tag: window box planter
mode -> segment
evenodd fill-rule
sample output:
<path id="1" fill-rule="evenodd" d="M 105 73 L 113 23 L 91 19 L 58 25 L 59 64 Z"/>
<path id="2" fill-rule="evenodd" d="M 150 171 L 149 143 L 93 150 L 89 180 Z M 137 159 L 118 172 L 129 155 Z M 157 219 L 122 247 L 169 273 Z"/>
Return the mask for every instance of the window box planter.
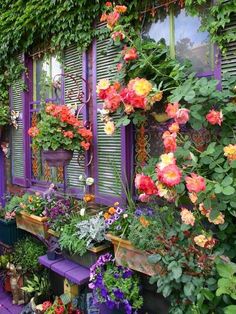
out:
<path id="1" fill-rule="evenodd" d="M 87 268 L 90 268 L 97 260 L 100 256 L 108 252 L 110 249 L 111 248 L 110 243 L 104 243 L 104 244 L 88 249 L 86 253 L 82 256 L 81 256 L 78 254 L 69 254 L 68 251 L 63 251 L 63 254 L 65 258 L 74 262 L 78 264 Z"/>
<path id="2" fill-rule="evenodd" d="M 3 219 L 0 219 L 0 241 L 5 244 L 11 246 L 19 239 L 23 237 L 24 236 L 24 232 L 21 230 L 17 229 L 16 225 L 16 221 L 14 220 L 7 221 Z"/>
<path id="3" fill-rule="evenodd" d="M 57 149 L 59 150 L 50 150 L 44 151 L 42 152 L 42 156 L 43 160 L 47 162 L 47 164 L 51 167 L 58 167 L 63 166 L 63 167 L 68 165 L 73 157 L 73 151 L 66 150 L 62 149 Z"/>
<path id="4" fill-rule="evenodd" d="M 47 217 L 41 217 L 31 214 L 26 213 L 28 212 L 22 211 L 16 215 L 16 220 L 17 228 L 18 228 L 22 229 L 34 235 L 37 235 L 46 238 L 48 237 L 48 233 L 47 232 L 48 228 L 46 223 L 47 221 Z"/>
<path id="5" fill-rule="evenodd" d="M 49 228 L 47 232 L 48 232 L 49 236 L 53 236 L 54 237 L 59 238 L 60 235 L 59 232 L 57 232 Z"/>
<path id="6" fill-rule="evenodd" d="M 148 261 L 148 259 L 149 253 L 137 249 L 132 245 L 130 241 L 122 239 L 118 237 L 111 234 L 106 234 L 106 238 L 113 243 L 114 247 L 115 259 L 117 263 L 118 264 L 129 267 L 129 268 L 147 275 L 152 276 L 158 273 L 162 273 L 163 271 L 160 265 L 156 264 L 155 265 L 151 265 Z"/>

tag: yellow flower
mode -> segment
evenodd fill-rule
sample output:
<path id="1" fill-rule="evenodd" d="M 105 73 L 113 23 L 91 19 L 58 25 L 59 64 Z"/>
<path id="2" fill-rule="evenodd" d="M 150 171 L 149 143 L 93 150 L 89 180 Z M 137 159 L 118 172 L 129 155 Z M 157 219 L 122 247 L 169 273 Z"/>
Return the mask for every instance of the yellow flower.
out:
<path id="1" fill-rule="evenodd" d="M 163 92 L 162 91 L 157 93 L 151 98 L 151 102 L 154 103 L 160 101 L 161 101 L 161 100 L 163 97 Z"/>
<path id="2" fill-rule="evenodd" d="M 143 79 L 137 79 L 134 84 L 133 88 L 137 95 L 142 96 L 147 96 L 150 92 L 151 91 L 153 86 L 152 85 L 148 80 L 141 78 Z"/>
<path id="3" fill-rule="evenodd" d="M 86 202 L 90 202 L 94 201 L 95 197 L 93 194 L 85 194 L 83 198 L 84 201 Z"/>
<path id="4" fill-rule="evenodd" d="M 197 202 L 198 198 L 196 193 L 193 192 L 188 194 L 190 199 L 193 204 L 195 204 Z"/>
<path id="5" fill-rule="evenodd" d="M 208 241 L 208 240 L 205 235 L 199 235 L 194 237 L 194 242 L 199 246 L 203 248 L 204 248 L 206 244 Z"/>
<path id="6" fill-rule="evenodd" d="M 207 215 L 209 222 L 210 222 L 216 225 L 224 224 L 225 220 L 224 222 L 224 215 L 221 213 L 213 220 L 210 219 L 210 215 L 211 214 Z"/>
<path id="7" fill-rule="evenodd" d="M 183 223 L 189 225 L 194 226 L 195 220 L 195 218 L 191 211 L 187 210 L 189 209 L 183 208 L 182 207 L 181 214 L 181 219 Z"/>
<path id="8" fill-rule="evenodd" d="M 99 94 L 100 90 L 106 90 L 110 85 L 110 81 L 107 79 L 102 79 L 98 82 L 96 90 L 97 94 L 98 92 Z"/>
<path id="9" fill-rule="evenodd" d="M 111 217 L 109 213 L 104 213 L 104 217 L 106 220 L 110 218 Z"/>
<path id="10" fill-rule="evenodd" d="M 110 121 L 108 121 L 105 125 L 104 130 L 106 134 L 111 136 L 112 135 L 113 135 L 115 131 L 115 127 L 114 122 Z"/>
<path id="11" fill-rule="evenodd" d="M 174 154 L 172 153 L 168 153 L 166 154 L 162 154 L 160 157 L 161 162 L 158 165 L 158 169 L 162 170 L 164 168 L 169 165 L 175 164 L 176 162 L 175 157 L 174 159 Z"/>
<path id="12" fill-rule="evenodd" d="M 119 206 L 119 202 L 115 202 L 114 205 L 115 207 Z"/>
<path id="13" fill-rule="evenodd" d="M 146 217 L 141 216 L 139 220 L 143 227 L 148 227 L 150 223 L 147 219 L 144 218 Z"/>
<path id="14" fill-rule="evenodd" d="M 224 147 L 224 155 L 230 160 L 236 160 L 236 144 L 232 145 L 232 144 L 227 145 L 229 146 Z"/>
<path id="15" fill-rule="evenodd" d="M 111 207 L 108 209 L 108 213 L 112 215 L 116 213 L 116 209 L 114 207 Z"/>

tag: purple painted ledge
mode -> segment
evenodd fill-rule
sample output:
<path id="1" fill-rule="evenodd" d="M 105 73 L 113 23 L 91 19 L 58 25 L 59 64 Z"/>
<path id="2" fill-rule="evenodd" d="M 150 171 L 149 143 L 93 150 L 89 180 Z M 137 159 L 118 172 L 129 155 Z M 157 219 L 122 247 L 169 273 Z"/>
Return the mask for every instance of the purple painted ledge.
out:
<path id="1" fill-rule="evenodd" d="M 12 298 L 11 294 L 4 292 L 3 289 L 2 285 L 0 285 L 0 313 L 3 314 L 20 314 L 23 308 L 23 306 L 19 306 L 15 305 L 12 304 Z"/>
<path id="2" fill-rule="evenodd" d="M 61 276 L 66 278 L 70 281 L 76 284 L 81 285 L 87 283 L 88 283 L 89 279 L 90 273 L 88 269 L 68 260 L 62 258 L 52 261 L 48 260 L 47 256 L 45 255 L 40 257 L 39 258 L 39 263 L 44 266 L 50 269 Z"/>

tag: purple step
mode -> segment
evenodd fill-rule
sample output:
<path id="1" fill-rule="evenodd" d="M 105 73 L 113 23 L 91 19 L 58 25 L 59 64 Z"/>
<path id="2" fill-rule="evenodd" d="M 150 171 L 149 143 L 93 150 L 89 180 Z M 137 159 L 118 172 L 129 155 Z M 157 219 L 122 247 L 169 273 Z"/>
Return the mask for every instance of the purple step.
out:
<path id="1" fill-rule="evenodd" d="M 19 306 L 15 305 L 12 304 L 12 297 L 10 293 L 6 293 L 3 289 L 2 285 L 0 285 L 0 313 L 3 314 L 20 314 L 23 308 L 23 306 Z"/>
<path id="2" fill-rule="evenodd" d="M 88 269 L 66 259 L 62 258 L 52 261 L 48 260 L 47 256 L 45 255 L 40 257 L 39 258 L 39 263 L 47 268 L 51 269 L 54 272 L 58 274 L 76 284 L 81 285 L 87 283 L 89 280 L 90 273 Z"/>

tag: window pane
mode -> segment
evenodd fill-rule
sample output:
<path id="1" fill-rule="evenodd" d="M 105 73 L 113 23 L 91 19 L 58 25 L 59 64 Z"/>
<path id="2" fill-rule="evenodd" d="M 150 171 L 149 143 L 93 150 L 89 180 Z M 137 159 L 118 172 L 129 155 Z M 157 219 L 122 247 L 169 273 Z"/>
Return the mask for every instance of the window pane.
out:
<path id="1" fill-rule="evenodd" d="M 197 72 L 206 72 L 212 70 L 211 58 L 212 56 L 211 49 L 212 49 L 210 44 L 209 35 L 207 32 L 201 32 L 198 30 L 201 24 L 201 21 L 199 17 L 194 17 L 188 16 L 183 8 L 175 18 L 175 38 L 176 54 L 176 58 L 181 61 L 185 59 L 189 59 L 193 65 L 193 69 Z"/>
<path id="2" fill-rule="evenodd" d="M 170 42 L 169 29 L 170 19 L 168 15 L 154 22 L 149 22 L 145 24 L 143 31 L 143 37 L 153 39 L 157 42 L 162 39 L 164 39 L 167 46 Z"/>
<path id="3" fill-rule="evenodd" d="M 60 103 L 61 97 L 61 76 L 62 68 L 61 64 L 56 56 L 53 56 L 51 59 L 51 71 L 52 89 L 52 98 L 56 99 L 56 102 Z"/>

